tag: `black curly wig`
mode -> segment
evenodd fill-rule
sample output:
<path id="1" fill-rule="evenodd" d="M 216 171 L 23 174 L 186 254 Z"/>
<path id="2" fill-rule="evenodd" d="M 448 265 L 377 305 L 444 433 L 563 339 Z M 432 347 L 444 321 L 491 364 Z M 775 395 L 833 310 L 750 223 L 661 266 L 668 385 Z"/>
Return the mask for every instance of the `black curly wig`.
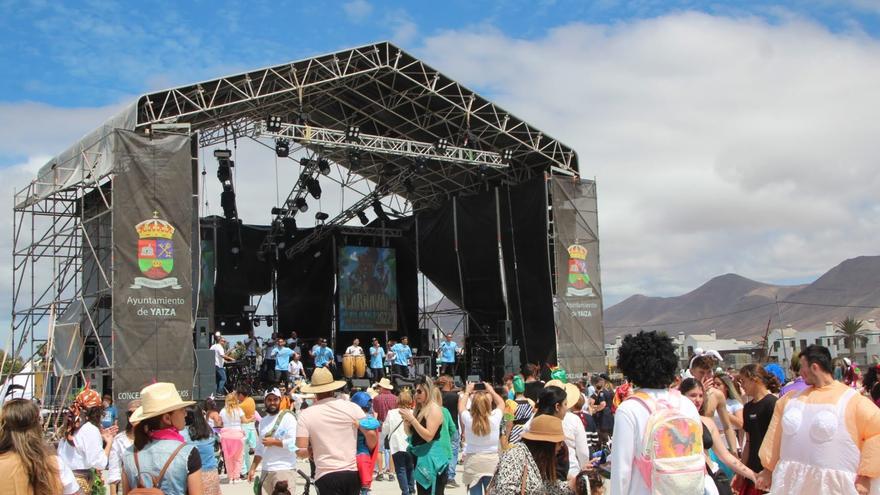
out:
<path id="1" fill-rule="evenodd" d="M 648 388 L 666 388 L 672 383 L 678 368 L 678 359 L 672 338 L 663 333 L 641 331 L 635 335 L 627 335 L 623 340 L 618 352 L 617 367 L 632 383 L 639 387 Z"/>

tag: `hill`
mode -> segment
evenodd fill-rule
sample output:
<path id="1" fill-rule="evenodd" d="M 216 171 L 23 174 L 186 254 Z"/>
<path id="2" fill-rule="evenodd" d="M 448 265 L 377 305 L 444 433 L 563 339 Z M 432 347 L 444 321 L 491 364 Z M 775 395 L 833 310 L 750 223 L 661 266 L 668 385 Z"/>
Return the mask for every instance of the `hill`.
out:
<path id="1" fill-rule="evenodd" d="M 880 307 L 880 256 L 863 256 L 844 261 L 821 276 L 811 284 L 795 286 L 774 285 L 756 281 L 734 274 L 726 274 L 713 278 L 688 294 L 672 297 L 654 297 L 634 295 L 606 309 L 604 322 L 606 341 L 612 341 L 615 336 L 633 332 L 633 328 L 619 327 L 665 324 L 670 325 L 650 326 L 645 329 L 661 329 L 671 333 L 705 333 L 714 328 L 719 338 L 750 338 L 762 335 L 770 318 L 772 327 L 779 326 L 775 301 L 780 300 L 781 325 L 789 324 L 798 329 L 819 329 L 827 321 L 839 321 L 849 315 L 859 319 L 880 318 L 880 310 L 868 308 L 847 308 L 838 306 L 867 306 Z"/>

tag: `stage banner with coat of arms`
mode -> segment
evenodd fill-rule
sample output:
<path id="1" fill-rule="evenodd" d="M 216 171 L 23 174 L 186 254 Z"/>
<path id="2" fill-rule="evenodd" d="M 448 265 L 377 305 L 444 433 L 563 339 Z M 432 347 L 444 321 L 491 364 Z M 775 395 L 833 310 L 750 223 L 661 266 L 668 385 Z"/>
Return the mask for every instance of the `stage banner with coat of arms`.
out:
<path id="1" fill-rule="evenodd" d="M 188 136 L 165 134 L 150 137 L 127 131 L 117 131 L 114 157 L 113 200 L 113 390 L 118 407 L 123 408 L 128 401 L 136 399 L 144 386 L 161 381 L 174 383 L 185 400 L 192 396 L 194 368 L 193 347 L 193 193 L 193 172 L 195 163 L 192 157 L 191 140 Z"/>
<path id="2" fill-rule="evenodd" d="M 605 370 L 604 343 L 599 255 L 599 242 L 596 186 L 595 181 L 555 176 L 550 179 L 554 231 L 555 237 L 556 295 L 554 299 L 554 315 L 557 337 L 557 355 L 560 367 L 578 372 Z"/>

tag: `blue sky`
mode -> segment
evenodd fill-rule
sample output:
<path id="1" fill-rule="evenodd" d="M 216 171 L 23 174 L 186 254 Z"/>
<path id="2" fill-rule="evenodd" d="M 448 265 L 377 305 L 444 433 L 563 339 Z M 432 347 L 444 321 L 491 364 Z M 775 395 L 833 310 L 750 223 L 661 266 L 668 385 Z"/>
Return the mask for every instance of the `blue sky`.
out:
<path id="1" fill-rule="evenodd" d="M 0 58 L 0 181 L 9 190 L 25 186 L 38 167 L 142 93 L 383 40 L 390 40 L 577 150 L 583 175 L 598 179 L 603 272 L 606 305 L 633 294 L 676 295 L 692 290 L 713 276 L 733 272 L 762 281 L 788 283 L 809 281 L 848 257 L 875 254 L 880 215 L 876 109 L 880 107 L 880 0 L 808 0 L 771 3 L 760 1 L 482 1 L 408 2 L 404 1 L 292 2 L 66 2 L 0 0 Z M 246 222 L 265 223 L 269 204 L 249 210 L 249 194 L 256 199 L 276 186 L 259 180 L 273 177 L 270 167 L 249 184 L 241 184 L 239 203 Z M 11 276 L 10 215 L 0 222 L 0 271 Z M 269 167 L 273 158 L 256 149 L 246 162 Z M 10 288 L 0 285 L 0 315 L 8 314 Z"/>
<path id="2" fill-rule="evenodd" d="M 764 1 L 721 2 L 668 1 L 515 1 L 373 2 L 362 0 L 346 2 L 270 2 L 264 1 L 242 2 L 118 2 L 93 0 L 84 2 L 2 1 L 4 15 L 0 21 L 0 54 L 6 68 L 0 76 L 0 99 L 7 102 L 34 101 L 64 107 L 99 106 L 115 103 L 144 92 L 203 79 L 389 38 L 416 52 L 423 38 L 440 32 L 476 26 L 491 27 L 519 40 L 543 37 L 549 29 L 572 23 L 584 23 L 610 26 L 687 10 L 733 17 L 759 16 L 775 23 L 796 16 L 814 20 L 833 31 L 876 36 L 880 31 L 880 1 L 805 0 L 771 5 Z"/>

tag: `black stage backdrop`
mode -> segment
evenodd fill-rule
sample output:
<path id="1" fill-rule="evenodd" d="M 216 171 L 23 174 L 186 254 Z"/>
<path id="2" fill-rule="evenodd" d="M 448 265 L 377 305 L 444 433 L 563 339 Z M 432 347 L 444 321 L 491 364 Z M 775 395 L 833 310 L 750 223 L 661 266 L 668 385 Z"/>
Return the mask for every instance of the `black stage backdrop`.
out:
<path id="1" fill-rule="evenodd" d="M 269 261 L 258 256 L 261 245 L 269 230 L 268 226 L 243 225 L 237 220 L 228 220 L 218 216 L 203 220 L 203 228 L 209 228 L 217 222 L 215 255 L 217 271 L 214 292 L 214 306 L 215 330 L 230 334 L 246 334 L 250 329 L 251 322 L 242 318 L 243 307 L 249 304 L 250 296 L 262 295 L 272 291 L 272 267 Z M 221 322 L 227 323 L 224 327 L 220 327 Z"/>
<path id="2" fill-rule="evenodd" d="M 118 407 L 123 411 L 130 400 L 138 398 L 143 387 L 157 381 L 174 382 L 184 400 L 191 397 L 194 365 L 193 358 L 192 268 L 193 186 L 192 176 L 195 165 L 189 136 L 163 135 L 150 138 L 126 131 L 116 131 L 117 144 L 114 154 L 115 173 L 113 181 L 113 254 L 114 390 Z"/>

